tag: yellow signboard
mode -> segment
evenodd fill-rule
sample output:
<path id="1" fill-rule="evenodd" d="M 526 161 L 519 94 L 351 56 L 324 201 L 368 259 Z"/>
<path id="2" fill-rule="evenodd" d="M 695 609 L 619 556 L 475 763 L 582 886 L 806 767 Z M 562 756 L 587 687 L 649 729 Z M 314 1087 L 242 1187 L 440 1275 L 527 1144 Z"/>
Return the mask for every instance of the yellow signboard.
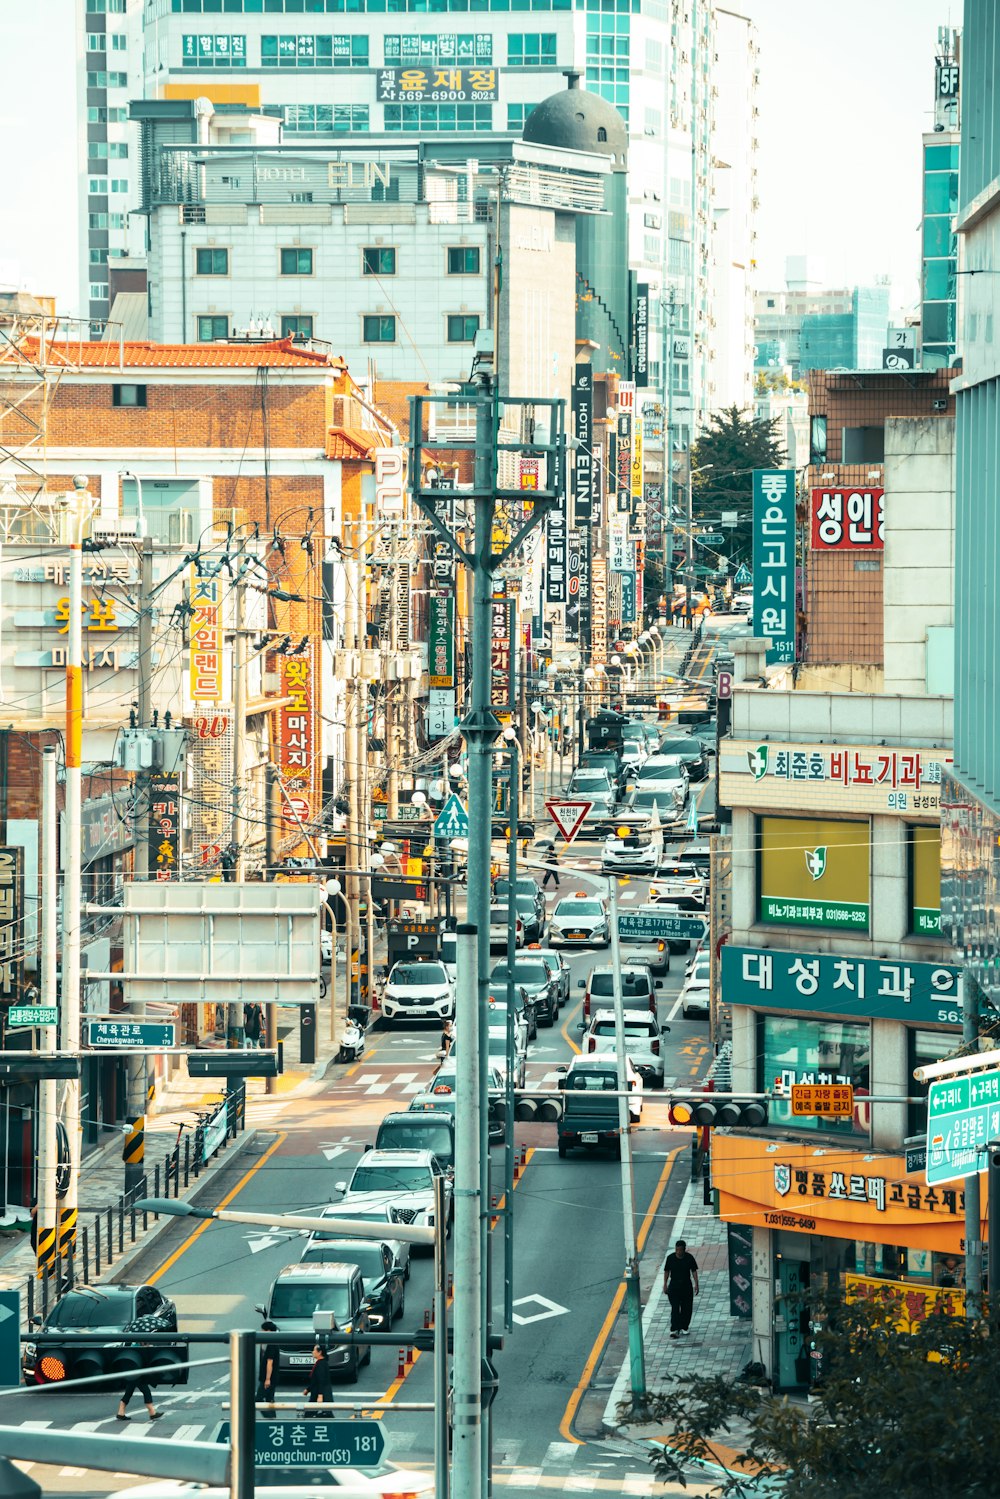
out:
<path id="1" fill-rule="evenodd" d="M 953 1316 L 964 1316 L 965 1295 L 963 1290 L 954 1287 L 934 1286 L 846 1274 L 844 1280 L 846 1299 L 852 1301 L 863 1299 L 898 1303 L 899 1313 L 894 1325 L 901 1331 L 911 1332 L 933 1312 L 941 1312 Z"/>
<path id="2" fill-rule="evenodd" d="M 793 1084 L 791 1088 L 791 1106 L 793 1115 L 819 1115 L 852 1117 L 854 1108 L 854 1091 L 852 1085 L 829 1085 Z"/>
<path id="3" fill-rule="evenodd" d="M 941 933 L 940 924 L 940 857 L 941 851 L 940 828 L 936 826 L 914 826 L 910 829 L 911 841 L 911 929 L 916 935 L 939 937 Z"/>
<path id="4" fill-rule="evenodd" d="M 758 819 L 759 851 L 758 919 L 762 923 L 866 932 L 869 926 L 870 898 L 870 822 L 764 816 Z"/>

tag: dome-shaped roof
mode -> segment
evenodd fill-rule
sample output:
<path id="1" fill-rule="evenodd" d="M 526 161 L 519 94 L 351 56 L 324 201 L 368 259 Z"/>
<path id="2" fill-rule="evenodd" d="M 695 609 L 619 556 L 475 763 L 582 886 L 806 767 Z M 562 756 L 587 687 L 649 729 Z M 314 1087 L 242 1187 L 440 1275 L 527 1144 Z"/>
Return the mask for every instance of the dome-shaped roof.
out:
<path id="1" fill-rule="evenodd" d="M 526 142 L 597 153 L 613 157 L 616 168 L 625 169 L 628 140 L 626 123 L 615 107 L 598 95 L 579 88 L 579 73 L 568 72 L 569 87 L 549 97 L 532 110 L 525 123 L 523 137 Z"/>

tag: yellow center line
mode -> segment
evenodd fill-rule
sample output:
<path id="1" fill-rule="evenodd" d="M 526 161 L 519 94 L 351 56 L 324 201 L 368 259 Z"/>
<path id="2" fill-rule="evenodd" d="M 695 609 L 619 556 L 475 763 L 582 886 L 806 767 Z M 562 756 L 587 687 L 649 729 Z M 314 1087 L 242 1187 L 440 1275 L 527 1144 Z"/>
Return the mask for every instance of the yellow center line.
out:
<path id="1" fill-rule="evenodd" d="M 245 1172 L 238 1182 L 216 1207 L 216 1211 L 225 1209 L 243 1189 L 249 1181 L 261 1168 L 287 1138 L 287 1133 L 280 1133 L 259 1160 Z M 151 1285 L 162 1277 L 183 1255 L 210 1225 L 213 1220 L 207 1219 L 200 1223 L 188 1237 L 146 1281 Z"/>
<path id="2" fill-rule="evenodd" d="M 625 1294 L 625 1285 L 623 1281 L 617 1289 L 603 1323 L 585 1364 L 579 1382 L 575 1388 L 566 1407 L 559 1429 L 562 1439 L 578 1445 L 584 1445 L 583 1441 L 573 1434 L 572 1425 L 596 1367 L 602 1357 L 613 1326 L 621 1307 Z M 637 1238 L 638 1252 L 642 1251 L 666 1188 L 671 1168 L 682 1147 L 677 1147 L 666 1156 L 662 1171 L 649 1206 L 640 1226 Z"/>

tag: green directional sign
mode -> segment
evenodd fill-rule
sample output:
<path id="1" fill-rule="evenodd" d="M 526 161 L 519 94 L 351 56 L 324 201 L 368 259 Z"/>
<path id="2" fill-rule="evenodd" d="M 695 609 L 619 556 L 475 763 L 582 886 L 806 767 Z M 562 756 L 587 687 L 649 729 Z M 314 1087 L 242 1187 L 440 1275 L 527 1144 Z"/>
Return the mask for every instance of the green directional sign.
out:
<path id="1" fill-rule="evenodd" d="M 8 1012 L 8 1026 L 12 1028 L 20 1027 L 55 1026 L 58 1022 L 58 1011 L 57 1007 L 38 1005 L 28 1005 L 26 1006 L 12 1006 Z"/>
<path id="2" fill-rule="evenodd" d="M 624 941 L 646 941 L 698 939 L 706 933 L 706 923 L 703 918 L 656 911 L 639 910 L 634 912 L 620 912 L 618 919 L 619 938 Z"/>
<path id="3" fill-rule="evenodd" d="M 1000 1069 L 931 1083 L 928 1100 L 926 1180 L 930 1186 L 977 1174 L 987 1167 L 987 1146 L 990 1140 L 1000 1137 Z"/>
<path id="4" fill-rule="evenodd" d="M 256 1420 L 254 1429 L 255 1465 L 258 1469 L 319 1468 L 360 1468 L 377 1466 L 381 1462 L 387 1446 L 385 1433 L 381 1423 L 369 1420 L 327 1420 L 318 1416 L 305 1419 Z M 216 1439 L 222 1444 L 230 1441 L 230 1423 L 222 1422 Z"/>
<path id="5" fill-rule="evenodd" d="M 710 532 L 697 535 L 694 538 L 697 543 L 708 546 L 720 546 L 724 544 L 725 538 L 721 533 Z"/>
<path id="6" fill-rule="evenodd" d="M 176 1043 L 176 1026 L 172 1023 L 145 1023 L 125 1021 L 90 1021 L 87 1025 L 88 1044 L 92 1047 L 134 1048 L 139 1049 L 149 1048 L 160 1049 L 173 1047 Z"/>

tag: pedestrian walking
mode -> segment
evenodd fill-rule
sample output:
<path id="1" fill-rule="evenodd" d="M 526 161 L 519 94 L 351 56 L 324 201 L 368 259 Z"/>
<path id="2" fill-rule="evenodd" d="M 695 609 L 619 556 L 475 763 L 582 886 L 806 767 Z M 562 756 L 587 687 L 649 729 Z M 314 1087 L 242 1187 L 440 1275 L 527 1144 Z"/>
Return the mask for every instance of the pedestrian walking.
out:
<path id="1" fill-rule="evenodd" d="M 542 883 L 542 890 L 548 886 L 550 879 L 553 880 L 556 888 L 561 888 L 558 870 L 558 857 L 554 844 L 550 843 L 544 849 L 542 860 L 546 870 Z"/>
<path id="2" fill-rule="evenodd" d="M 671 1339 L 677 1340 L 681 1336 L 689 1335 L 694 1296 L 699 1294 L 699 1279 L 697 1263 L 694 1258 L 687 1250 L 686 1242 L 682 1239 L 677 1241 L 674 1252 L 667 1256 L 664 1266 L 664 1291 L 670 1301 L 671 1313 Z"/>
<path id="3" fill-rule="evenodd" d="M 264 1413 L 274 1416 L 274 1402 L 279 1360 L 279 1349 L 275 1343 L 266 1343 L 261 1348 L 259 1358 L 258 1384 L 256 1397 L 258 1402 L 264 1402 L 271 1408 Z M 263 1332 L 274 1332 L 278 1330 L 277 1326 L 273 1321 L 265 1320 L 260 1327 Z"/>
<path id="4" fill-rule="evenodd" d="M 314 1363 L 310 1372 L 307 1385 L 304 1393 L 308 1402 L 321 1404 L 332 1399 L 332 1384 L 328 1361 L 325 1350 L 318 1344 L 313 1347 Z"/>
<path id="5" fill-rule="evenodd" d="M 264 1023 L 264 1019 L 260 1003 L 249 1003 L 244 1006 L 244 1033 L 246 1041 L 249 1047 L 257 1049 L 260 1045 L 260 1041 Z"/>
<path id="6" fill-rule="evenodd" d="M 146 1380 L 138 1378 L 128 1381 L 121 1397 L 117 1413 L 117 1419 L 123 1421 L 132 1419 L 127 1413 L 127 1407 L 137 1389 L 141 1394 L 151 1421 L 160 1418 L 163 1413 L 155 1410 L 150 1385 Z"/>

